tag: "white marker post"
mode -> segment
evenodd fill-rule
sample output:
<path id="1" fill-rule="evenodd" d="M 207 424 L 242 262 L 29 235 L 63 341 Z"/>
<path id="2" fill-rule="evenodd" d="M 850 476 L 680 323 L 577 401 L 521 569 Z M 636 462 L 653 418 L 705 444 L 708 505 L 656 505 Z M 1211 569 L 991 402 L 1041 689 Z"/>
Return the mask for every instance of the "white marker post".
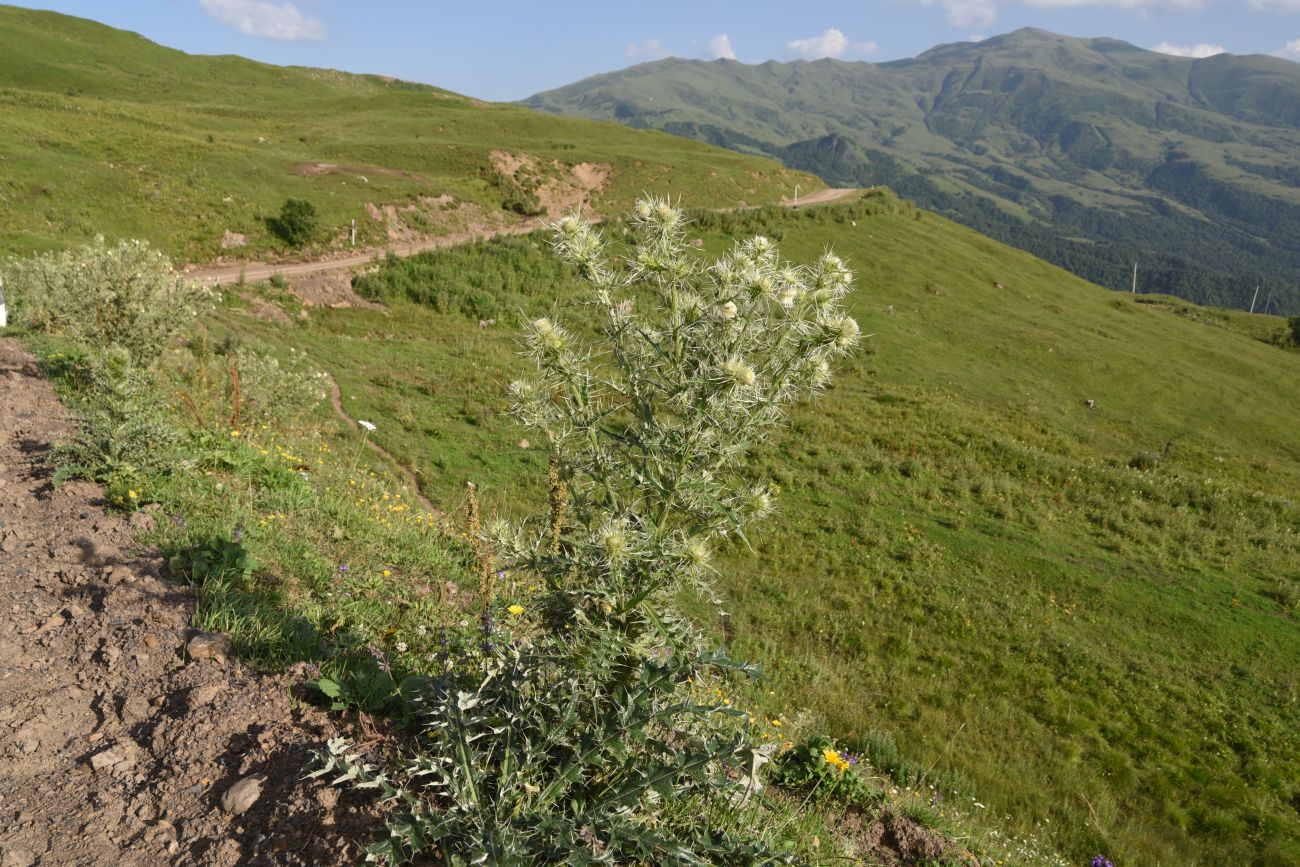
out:
<path id="1" fill-rule="evenodd" d="M 3 328 L 7 326 L 7 310 L 5 301 L 3 277 L 0 277 L 0 328 Z"/>
<path id="2" fill-rule="evenodd" d="M 356 221 L 354 217 L 351 222 L 351 233 L 350 237 L 351 241 L 351 246 L 355 247 L 356 237 Z"/>

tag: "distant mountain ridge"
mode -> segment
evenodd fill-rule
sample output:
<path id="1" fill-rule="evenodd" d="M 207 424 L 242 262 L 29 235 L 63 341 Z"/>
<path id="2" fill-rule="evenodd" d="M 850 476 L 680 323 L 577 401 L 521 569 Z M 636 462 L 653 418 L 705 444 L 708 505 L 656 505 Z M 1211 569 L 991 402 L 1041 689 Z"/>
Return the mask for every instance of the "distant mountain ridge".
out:
<path id="1" fill-rule="evenodd" d="M 924 205 L 1114 289 L 1129 289 L 1133 262 L 1139 263 L 1139 291 L 1166 292 L 1204 303 L 1245 307 L 1260 286 L 1259 305 L 1272 296 L 1272 312 L 1300 313 L 1300 64 L 1260 55 L 1191 59 L 1158 54 L 1116 39 L 1068 37 L 1026 28 L 977 43 L 942 44 L 914 58 L 878 64 L 832 60 L 761 63 L 667 59 L 593 77 L 523 101 L 543 111 L 654 128 L 748 153 L 772 156 L 834 184 L 887 184 Z"/>

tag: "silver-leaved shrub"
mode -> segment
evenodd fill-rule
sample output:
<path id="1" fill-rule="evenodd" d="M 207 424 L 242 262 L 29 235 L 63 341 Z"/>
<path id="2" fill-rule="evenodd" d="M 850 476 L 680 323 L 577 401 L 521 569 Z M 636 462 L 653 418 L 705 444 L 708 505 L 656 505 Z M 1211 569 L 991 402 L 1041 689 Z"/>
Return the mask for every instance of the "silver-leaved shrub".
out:
<path id="1" fill-rule="evenodd" d="M 111 245 L 99 238 L 90 246 L 7 262 L 3 269 L 6 287 L 13 303 L 16 322 L 36 330 L 60 334 L 91 348 L 121 346 L 138 365 L 154 362 L 175 335 L 193 324 L 200 312 L 214 301 L 215 292 L 176 273 L 167 257 L 143 241 L 127 240 Z"/>
<path id="2" fill-rule="evenodd" d="M 375 768 L 343 740 L 332 741 L 318 775 L 380 791 L 398 806 L 384 836 L 371 850 L 372 859 L 396 864 L 438 853 L 450 864 L 764 864 L 790 861 L 753 799 L 765 751 L 748 742 L 738 712 L 709 687 L 738 666 L 712 651 L 674 605 L 680 591 L 708 591 L 712 552 L 772 511 L 774 491 L 743 478 L 743 458 L 782 423 L 791 404 L 827 385 L 834 362 L 854 348 L 860 329 L 840 305 L 853 284 L 846 265 L 829 252 L 809 267 L 786 263 L 768 239 L 751 238 L 714 263 L 686 243 L 684 214 L 664 201 L 645 200 L 634 206 L 631 245 L 615 250 L 594 226 L 572 217 L 555 225 L 556 249 L 591 285 L 588 301 L 599 317 L 599 339 L 590 344 L 550 317 L 535 320 L 526 330 L 525 351 L 536 363 L 537 377 L 511 385 L 515 414 L 548 441 L 551 457 L 551 510 L 521 524 L 492 520 L 480 531 L 480 556 L 545 588 L 527 619 L 533 629 L 501 631 L 489 592 L 485 595 L 481 663 L 430 683 L 416 704 L 422 732 L 418 751 L 396 767 Z"/>

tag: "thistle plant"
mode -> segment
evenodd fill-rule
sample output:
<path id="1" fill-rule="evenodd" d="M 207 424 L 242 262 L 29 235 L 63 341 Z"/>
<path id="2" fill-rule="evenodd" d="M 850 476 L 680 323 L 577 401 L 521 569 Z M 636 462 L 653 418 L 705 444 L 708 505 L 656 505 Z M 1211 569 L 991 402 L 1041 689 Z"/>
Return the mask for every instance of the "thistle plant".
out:
<path id="1" fill-rule="evenodd" d="M 109 246 L 101 236 L 90 246 L 4 263 L 4 276 L 10 288 L 17 320 L 34 329 L 61 334 L 90 347 L 121 346 L 136 364 L 152 364 L 175 335 L 193 324 L 199 314 L 214 298 L 212 291 L 177 274 L 166 256 L 142 241 L 128 240 Z"/>
<path id="2" fill-rule="evenodd" d="M 795 401 L 827 385 L 832 364 L 859 340 L 858 325 L 840 310 L 852 280 L 843 262 L 828 253 L 806 268 L 783 262 L 769 240 L 754 237 L 710 265 L 685 243 L 683 214 L 665 201 L 645 200 L 635 205 L 631 248 L 617 256 L 595 227 L 570 217 L 554 226 L 556 251 L 592 285 L 588 302 L 598 314 L 600 341 L 585 346 L 574 332 L 546 317 L 530 323 L 524 349 L 537 365 L 537 377 L 510 386 L 516 416 L 545 436 L 551 451 L 549 513 L 520 524 L 481 519 L 475 498 L 472 519 L 478 561 L 529 574 L 544 588 L 519 634 L 500 634 L 485 587 L 481 667 L 435 681 L 416 701 L 423 736 L 419 753 L 393 770 L 373 768 L 347 742 L 331 741 L 320 774 L 381 792 L 401 808 L 371 852 L 373 859 L 400 863 L 437 848 L 448 863 L 764 864 L 789 862 L 769 828 L 750 811 L 766 751 L 747 742 L 742 713 L 709 687 L 740 666 L 709 650 L 676 609 L 673 596 L 683 590 L 709 591 L 712 551 L 773 510 L 774 489 L 745 480 L 740 470 L 749 450 L 771 436 Z"/>
<path id="3" fill-rule="evenodd" d="M 592 347 L 551 318 L 538 318 L 526 328 L 525 352 L 536 364 L 537 376 L 511 385 L 514 414 L 546 437 L 552 452 L 552 472 L 564 483 L 568 498 L 559 544 L 554 520 L 518 527 L 498 522 L 487 533 L 503 558 L 540 576 L 559 604 L 551 613 L 562 619 L 619 621 L 627 628 L 658 622 L 672 594 L 684 588 L 708 591 L 713 550 L 728 538 L 745 539 L 746 526 L 772 512 L 774 489 L 745 479 L 739 471 L 750 449 L 770 438 L 793 404 L 828 384 L 833 364 L 859 342 L 859 325 L 842 311 L 842 300 L 852 287 L 851 272 L 837 256 L 828 252 L 809 267 L 784 262 L 772 242 L 761 236 L 742 242 L 717 262 L 705 263 L 685 241 L 685 216 L 664 199 L 637 202 L 631 219 L 634 241 L 629 251 L 617 257 L 598 229 L 573 216 L 554 226 L 556 250 L 591 284 L 588 302 L 599 315 L 601 342 Z"/>

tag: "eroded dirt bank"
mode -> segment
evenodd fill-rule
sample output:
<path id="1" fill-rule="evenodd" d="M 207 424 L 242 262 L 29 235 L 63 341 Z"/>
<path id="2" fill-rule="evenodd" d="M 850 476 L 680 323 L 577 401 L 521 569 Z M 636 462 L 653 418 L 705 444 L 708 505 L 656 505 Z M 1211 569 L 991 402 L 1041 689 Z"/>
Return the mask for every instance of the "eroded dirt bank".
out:
<path id="1" fill-rule="evenodd" d="M 292 675 L 258 675 L 231 660 L 190 658 L 192 597 L 165 577 L 162 561 L 132 545 L 132 534 L 152 520 L 182 520 L 176 516 L 139 513 L 130 521 L 104 510 L 97 486 L 74 481 L 52 489 L 45 457 L 51 442 L 70 429 L 67 413 L 32 359 L 12 338 L 0 338 L 0 867 L 38 865 L 150 865 L 337 864 L 358 860 L 352 840 L 369 838 L 374 818 L 360 803 L 303 777 L 311 752 L 336 731 L 337 720 L 292 698 Z M 233 785 L 250 777 L 242 791 L 261 790 L 247 810 L 235 813 L 221 803 Z"/>

